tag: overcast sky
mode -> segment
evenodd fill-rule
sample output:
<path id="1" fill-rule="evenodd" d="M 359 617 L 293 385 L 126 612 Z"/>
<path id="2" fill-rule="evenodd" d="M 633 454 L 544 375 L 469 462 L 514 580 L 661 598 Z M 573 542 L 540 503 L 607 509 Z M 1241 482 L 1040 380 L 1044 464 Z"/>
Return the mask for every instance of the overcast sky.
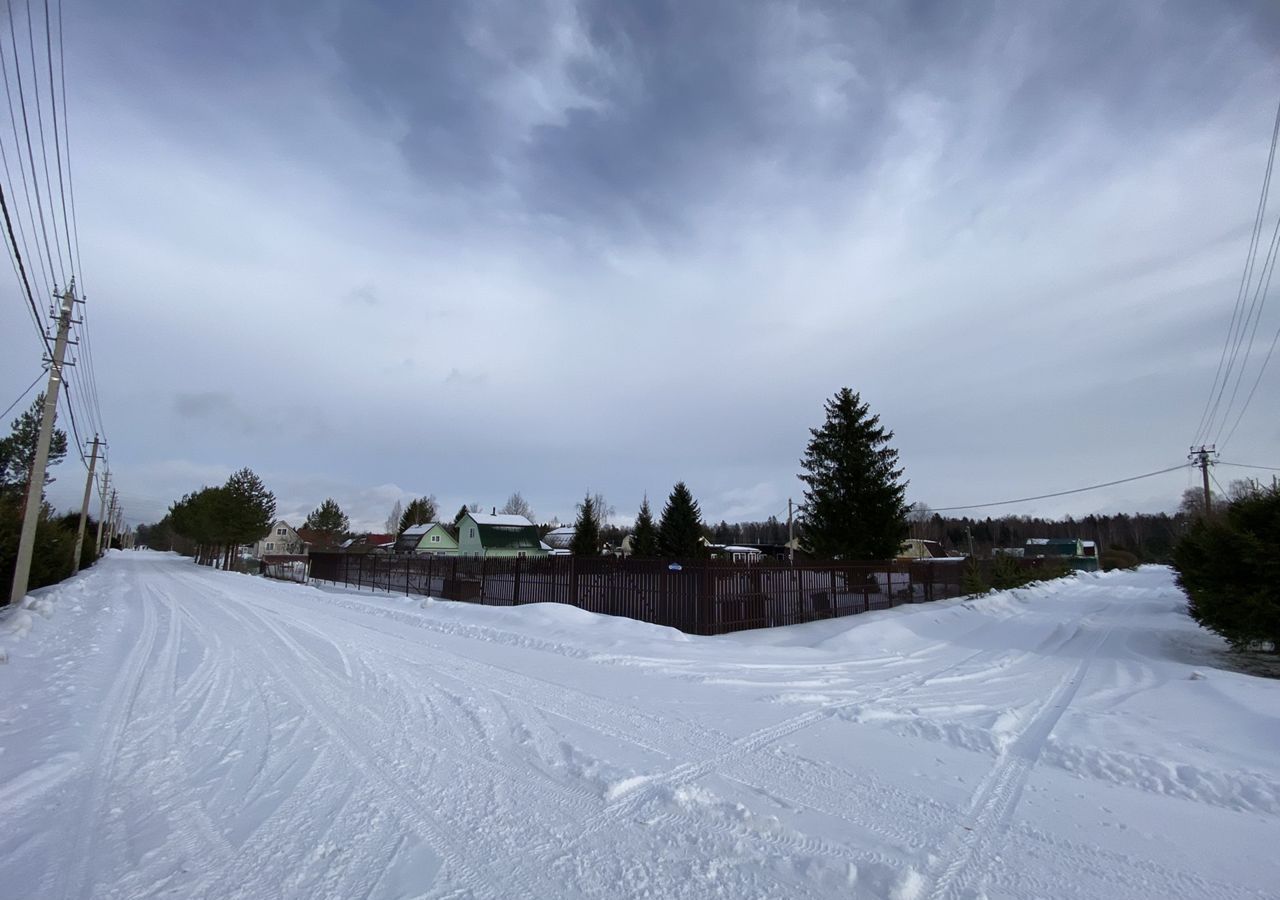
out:
<path id="1" fill-rule="evenodd" d="M 360 526 L 377 526 L 396 499 L 434 493 L 449 514 L 465 501 L 497 506 L 520 489 L 542 519 L 570 517 L 585 490 L 603 492 L 626 521 L 646 491 L 659 507 L 676 480 L 688 482 L 709 521 L 784 517 L 806 440 L 830 394 L 849 385 L 893 428 L 913 499 L 941 507 L 1044 493 L 1150 471 L 1182 462 L 1213 379 L 1244 262 L 1280 91 L 1280 11 L 1273 2 L 636 3 L 66 2 L 67 75 L 81 246 L 112 465 L 132 521 L 157 519 L 172 498 L 248 465 L 265 478 L 291 522 L 333 495 Z M 992 511 L 1053 514 L 1172 509 L 1191 474 L 1179 472 L 1108 490 Z M 1223 459 L 1280 465 L 1279 360 L 1270 370 Z M 4 404 L 32 379 L 39 350 L 10 281 L 0 351 Z M 60 465 L 51 498 L 63 508 L 79 501 L 78 465 Z M 1259 332 L 1268 339 L 1280 323 L 1280 301 L 1271 301 Z"/>

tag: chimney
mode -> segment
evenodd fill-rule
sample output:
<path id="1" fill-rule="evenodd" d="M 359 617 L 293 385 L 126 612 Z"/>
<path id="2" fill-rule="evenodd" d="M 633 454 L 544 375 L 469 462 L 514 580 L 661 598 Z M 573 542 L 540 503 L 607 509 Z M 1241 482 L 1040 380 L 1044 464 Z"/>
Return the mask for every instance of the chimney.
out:
<path id="1" fill-rule="evenodd" d="M 492 507 L 492 512 L 491 514 L 496 516 L 496 506 Z"/>

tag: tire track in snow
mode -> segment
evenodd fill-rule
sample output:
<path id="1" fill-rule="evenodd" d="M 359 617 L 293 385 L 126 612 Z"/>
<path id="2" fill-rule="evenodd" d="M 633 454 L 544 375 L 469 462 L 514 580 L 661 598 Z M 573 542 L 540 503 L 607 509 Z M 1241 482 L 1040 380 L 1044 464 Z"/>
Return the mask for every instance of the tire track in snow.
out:
<path id="1" fill-rule="evenodd" d="M 578 846 L 588 837 L 605 828 L 634 817 L 645 804 L 680 787 L 692 784 L 716 770 L 733 765 L 781 739 L 834 716 L 847 708 L 904 695 L 992 651 L 984 648 L 925 673 L 906 673 L 884 682 L 870 686 L 856 695 L 835 703 L 825 704 L 735 739 L 715 753 L 701 760 L 688 762 L 656 775 L 635 777 L 615 787 L 609 803 L 568 839 L 570 846 Z M 534 848 L 535 853 L 549 849 L 544 845 Z"/>
<path id="2" fill-rule="evenodd" d="M 485 770 L 490 777 L 499 779 L 509 792 L 525 796 L 532 809 L 548 802 L 567 809 L 574 815 L 583 815 L 591 803 L 598 800 L 598 795 L 572 784 L 549 783 L 536 786 L 530 781 L 512 781 L 510 767 L 500 760 L 488 758 L 484 753 L 492 751 L 490 736 L 485 724 L 468 701 L 476 689 L 487 691 L 499 698 L 528 703 L 527 699 L 512 697 L 485 684 L 491 677 L 487 666 L 472 667 L 470 671 L 482 677 L 469 680 L 461 674 L 427 664 L 421 660 L 397 656 L 396 658 L 431 672 L 437 679 L 436 686 L 445 691 L 466 725 L 458 734 L 468 745 L 463 763 L 454 758 L 449 764 L 455 768 L 472 767 Z M 335 689 L 341 690 L 345 687 L 324 666 L 322 662 L 288 635 L 281 624 L 269 620 L 272 616 L 264 616 L 256 604 L 241 603 L 243 607 L 254 607 L 248 612 L 296 654 L 309 657 L 317 663 L 319 676 L 326 678 Z M 424 699 L 424 692 L 408 690 L 398 675 L 389 668 L 384 676 L 398 685 L 401 695 Z M 469 689 L 471 693 L 448 692 L 439 681 L 441 677 Z M 450 655 L 464 671 L 471 661 Z M 392 732 L 400 722 L 384 720 L 385 731 Z M 509 670 L 493 667 L 498 671 L 513 675 Z M 392 637 L 375 630 L 384 640 Z M 629 735 L 619 739 L 635 741 Z"/>
<path id="3" fill-rule="evenodd" d="M 141 629 L 127 655 L 118 678 L 112 682 L 95 726 L 95 738 L 84 760 L 90 779 L 84 792 L 72 849 L 67 866 L 61 869 L 56 894 L 66 900 L 90 896 L 88 881 L 96 844 L 102 830 L 100 818 L 122 743 L 125 729 L 130 724 L 132 713 L 159 632 L 153 601 L 143 593 Z"/>
<path id="4" fill-rule="evenodd" d="M 1195 897 L 1207 900 L 1237 900 L 1251 896 L 1261 900 L 1269 900 L 1270 894 L 1210 879 L 1173 867 L 1164 866 L 1150 859 L 1132 856 L 1103 847 L 1054 836 L 1028 825 L 1011 823 L 1009 844 L 1024 851 L 1030 849 L 1049 854 L 1065 875 L 1056 881 L 1036 877 L 1015 866 L 1006 866 L 992 879 L 992 883 L 1008 887 L 1022 894 L 1051 896 L 1072 878 L 1079 879 L 1087 873 L 1106 873 L 1106 884 L 1099 886 L 1109 896 L 1123 896 L 1145 893 L 1169 897 Z"/>
<path id="5" fill-rule="evenodd" d="M 314 684 L 300 682 L 288 664 L 289 660 L 255 648 L 259 661 L 261 677 L 285 686 L 314 722 L 320 727 L 375 792 L 378 802 L 418 835 L 439 857 L 461 887 L 476 897 L 539 896 L 540 892 L 522 876 L 513 885 L 509 884 L 514 871 L 501 865 L 506 853 L 506 847 L 494 846 L 483 854 L 474 852 L 475 845 L 490 842 L 483 832 L 450 832 L 435 822 L 442 809 L 421 797 L 421 786 L 398 776 L 379 758 L 364 748 L 364 741 L 351 734 L 338 710 L 350 709 L 324 687 L 331 676 L 323 669 L 313 671 Z M 216 605 L 217 611 L 236 621 L 247 635 L 260 634 L 264 627 L 273 634 L 277 633 L 259 617 L 243 618 L 253 612 L 233 594 L 221 590 L 198 578 L 193 587 L 205 593 L 215 593 L 228 602 Z M 470 856 L 480 856 L 489 870 L 485 878 L 469 862 Z M 506 885 L 510 890 L 495 890 L 497 884 Z"/>
<path id="6" fill-rule="evenodd" d="M 630 743 L 664 756 L 669 755 L 667 750 L 648 743 L 655 734 L 677 738 L 699 752 L 709 752 L 724 745 L 730 739 L 725 733 L 677 718 L 656 716 L 615 703 L 570 686 L 544 680 L 503 666 L 466 657 L 438 645 L 415 642 L 365 623 L 332 617 L 346 629 L 358 629 L 371 637 L 367 645 L 390 657 L 430 671 L 451 681 L 476 687 L 531 706 L 624 742 Z M 362 603 L 358 604 L 330 604 L 416 627 L 425 627 L 421 616 L 404 615 L 402 611 Z M 274 617 L 280 617 L 279 611 L 253 602 L 239 601 L 245 605 Z M 621 719 L 629 726 L 626 730 L 617 726 Z M 419 655 L 425 650 L 430 650 L 430 657 Z M 673 724 L 680 730 L 673 734 Z"/>
<path id="7" fill-rule="evenodd" d="M 983 864 L 988 860 L 1013 814 L 1031 769 L 1035 766 L 1045 742 L 1075 696 L 1099 648 L 1112 632 L 1108 629 L 1085 638 L 1081 661 L 1062 678 L 1052 693 L 1009 742 L 975 792 L 965 816 L 973 825 L 959 821 L 940 846 L 937 864 L 930 867 L 928 900 L 942 900 L 962 897 Z M 1089 627 L 1082 621 L 1077 624 L 1077 634 L 1062 643 L 1063 649 Z"/>

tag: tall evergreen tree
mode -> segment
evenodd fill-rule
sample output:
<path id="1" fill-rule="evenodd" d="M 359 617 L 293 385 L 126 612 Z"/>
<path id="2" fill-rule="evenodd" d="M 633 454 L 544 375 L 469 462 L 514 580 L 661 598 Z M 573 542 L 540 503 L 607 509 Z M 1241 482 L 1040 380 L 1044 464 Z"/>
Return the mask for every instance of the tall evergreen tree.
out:
<path id="1" fill-rule="evenodd" d="M 413 499 L 405 509 L 398 524 L 397 534 L 403 533 L 407 529 L 412 526 L 432 523 L 436 520 L 437 512 L 436 500 L 434 496 Z"/>
<path id="2" fill-rule="evenodd" d="M 468 505 L 465 504 L 460 507 L 453 520 L 453 524 L 456 526 L 471 510 Z"/>
<path id="3" fill-rule="evenodd" d="M 228 503 L 228 538 L 234 544 L 245 544 L 255 542 L 269 533 L 275 517 L 276 501 L 273 493 L 267 489 L 260 477 L 246 467 L 231 475 L 224 486 Z"/>
<path id="4" fill-rule="evenodd" d="M 657 530 L 658 549 L 663 556 L 680 559 L 696 559 L 705 556 L 705 546 L 702 542 L 703 530 L 699 506 L 684 482 L 680 482 L 675 485 L 664 508 Z"/>
<path id="5" fill-rule="evenodd" d="M 632 557 L 644 559 L 656 558 L 659 553 L 657 532 L 646 495 L 639 510 L 632 535 Z"/>
<path id="6" fill-rule="evenodd" d="M 306 528 L 326 533 L 335 537 L 345 535 L 350 529 L 349 517 L 344 513 L 334 499 L 328 498 L 317 508 L 308 515 L 305 524 Z"/>
<path id="7" fill-rule="evenodd" d="M 35 464 L 45 397 L 43 391 L 33 401 L 29 408 L 11 422 L 11 434 L 0 440 L 0 491 L 20 491 L 25 490 Z M 67 437 L 64 431 L 55 427 L 51 433 L 47 467 L 55 466 L 65 458 L 67 451 Z M 54 481 L 46 467 L 44 482 L 46 486 Z"/>
<path id="8" fill-rule="evenodd" d="M 596 509 L 595 500 L 589 492 L 579 506 L 579 515 L 575 524 L 575 532 L 570 545 L 570 550 L 574 556 L 583 557 L 597 557 L 600 552 L 600 523 Z"/>
<path id="9" fill-rule="evenodd" d="M 875 560 L 895 557 L 908 533 L 905 498 L 906 482 L 900 480 L 904 470 L 898 467 L 898 453 L 888 445 L 894 434 L 884 429 L 858 394 L 845 387 L 825 404 L 826 420 L 822 426 L 811 430 L 811 437 L 801 464 L 805 472 L 799 477 L 807 486 L 801 512 L 805 537 L 813 553 L 820 558 L 840 558 L 848 560 Z"/>

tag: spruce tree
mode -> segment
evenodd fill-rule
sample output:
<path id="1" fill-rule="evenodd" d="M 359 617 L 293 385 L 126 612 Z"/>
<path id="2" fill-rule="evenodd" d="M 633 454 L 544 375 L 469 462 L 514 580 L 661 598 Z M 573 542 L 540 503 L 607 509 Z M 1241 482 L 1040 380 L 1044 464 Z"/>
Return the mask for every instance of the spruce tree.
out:
<path id="1" fill-rule="evenodd" d="M 228 541 L 235 544 L 245 544 L 254 542 L 268 534 L 274 522 L 276 507 L 275 497 L 256 474 L 246 467 L 234 473 L 224 485 L 226 508 L 225 514 L 228 520 L 225 524 Z"/>
<path id="2" fill-rule="evenodd" d="M 1222 514 L 1196 517 L 1176 544 L 1172 555 L 1178 583 L 1189 599 L 1188 612 L 1200 624 L 1224 637 L 1236 650 L 1269 649 L 1273 653 L 1280 653 L 1280 558 L 1275 551 L 1280 544 L 1280 483 L 1232 501 Z"/>
<path id="3" fill-rule="evenodd" d="M 399 521 L 397 534 L 401 534 L 408 528 L 416 525 L 429 524 L 435 521 L 437 514 L 437 508 L 434 496 L 416 498 L 406 507 Z"/>
<path id="4" fill-rule="evenodd" d="M 644 559 L 656 558 L 659 554 L 657 532 L 646 495 L 639 510 L 632 535 L 632 557 Z"/>
<path id="5" fill-rule="evenodd" d="M 341 509 L 335 500 L 328 498 L 316 509 L 309 514 L 305 523 L 306 528 L 325 533 L 335 537 L 344 535 L 349 531 L 350 525 L 349 518 Z"/>
<path id="6" fill-rule="evenodd" d="M 705 547 L 702 542 L 703 530 L 699 507 L 685 483 L 680 481 L 674 487 L 662 514 L 657 531 L 658 549 L 662 555 L 677 559 L 696 559 L 705 556 Z"/>
<path id="7" fill-rule="evenodd" d="M 45 396 L 42 391 L 33 401 L 29 408 L 11 422 L 12 434 L 0 440 L 0 490 L 12 490 L 19 492 L 25 490 L 35 463 Z M 51 468 L 63 460 L 67 452 L 67 437 L 64 431 L 55 427 L 52 431 L 50 440 L 47 467 Z M 54 481 L 46 467 L 44 482 L 46 486 Z"/>
<path id="8" fill-rule="evenodd" d="M 472 510 L 465 503 L 457 512 L 453 520 L 453 525 L 457 526 L 466 515 Z"/>
<path id="9" fill-rule="evenodd" d="M 597 557 L 600 552 L 600 524 L 593 496 L 589 492 L 579 507 L 579 515 L 575 524 L 575 532 L 570 545 L 570 550 L 575 557 Z"/>
<path id="10" fill-rule="evenodd" d="M 845 387 L 826 403 L 826 423 L 813 430 L 802 463 L 804 471 L 799 477 L 807 486 L 800 512 L 805 538 L 812 552 L 819 558 L 839 558 L 847 560 L 881 560 L 895 557 L 908 533 L 905 498 L 906 482 L 900 480 L 904 470 L 898 467 L 898 453 L 888 445 L 894 434 L 881 426 L 879 415 L 870 415 L 869 408 L 856 393 Z"/>

